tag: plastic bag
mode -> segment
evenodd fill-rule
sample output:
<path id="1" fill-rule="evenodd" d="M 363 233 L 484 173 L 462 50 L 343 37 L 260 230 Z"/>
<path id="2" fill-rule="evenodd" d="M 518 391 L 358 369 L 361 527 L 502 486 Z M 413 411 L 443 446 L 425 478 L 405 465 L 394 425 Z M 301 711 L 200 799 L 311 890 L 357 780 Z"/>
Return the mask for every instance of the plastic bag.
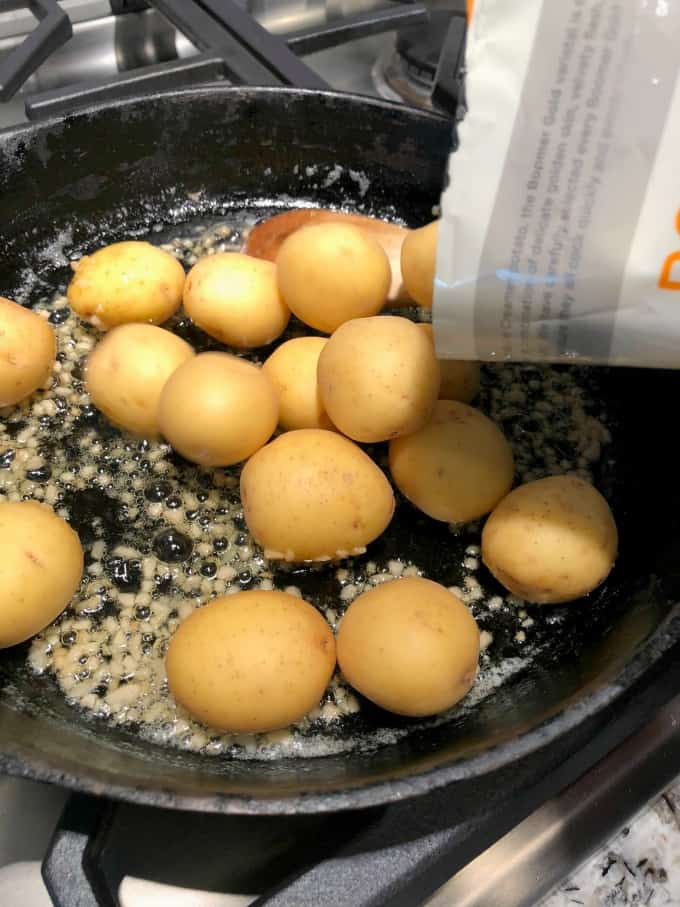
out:
<path id="1" fill-rule="evenodd" d="M 453 358 L 526 361 L 571 361 L 680 368 L 680 0 L 475 0 L 466 56 L 467 115 L 459 127 L 459 148 L 450 158 L 449 183 L 443 195 L 435 287 L 434 321 L 438 356 Z"/>

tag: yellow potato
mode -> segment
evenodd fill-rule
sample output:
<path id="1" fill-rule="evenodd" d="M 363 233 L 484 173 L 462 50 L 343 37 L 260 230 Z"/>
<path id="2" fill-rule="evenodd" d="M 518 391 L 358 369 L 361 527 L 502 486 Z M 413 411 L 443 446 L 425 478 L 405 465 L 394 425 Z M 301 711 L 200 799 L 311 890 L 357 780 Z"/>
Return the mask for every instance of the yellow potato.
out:
<path id="1" fill-rule="evenodd" d="M 362 594 L 350 605 L 341 622 L 337 636 L 338 663 L 346 680 L 362 694 L 381 707 L 397 714 L 414 717 L 429 716 L 448 709 L 465 696 L 475 680 L 480 648 L 480 635 L 476 622 L 464 604 L 443 586 L 425 579 L 413 577 L 385 583 Z"/>
<path id="2" fill-rule="evenodd" d="M 277 286 L 275 265 L 271 262 L 234 252 L 226 252 L 203 257 L 189 272 L 184 289 L 183 301 L 185 310 L 194 323 L 211 336 L 228 345 L 239 348 L 248 348 L 262 346 L 270 343 L 284 332 L 290 317 L 290 311 L 283 301 Z"/>
<path id="3" fill-rule="evenodd" d="M 392 477 L 399 489 L 415 506 L 434 519 L 455 523 L 471 522 L 487 513 L 511 490 L 514 472 L 513 454 L 509 444 L 497 426 L 481 412 L 459 401 L 437 401 L 432 419 L 423 429 L 409 436 L 391 441 L 389 451 L 389 461 Z"/>
<path id="4" fill-rule="evenodd" d="M 482 557 L 488 568 L 507 589 L 524 600 L 535 603 L 562 603 L 584 596 L 601 584 L 610 572 L 617 554 L 618 538 L 616 523 L 606 500 L 592 485 L 575 476 L 558 476 L 533 481 L 519 487 L 501 501 L 488 519 L 482 534 Z"/>
<path id="5" fill-rule="evenodd" d="M 160 434 L 158 411 L 161 392 L 168 379 L 178 367 L 194 355 L 192 347 L 182 339 L 162 328 L 145 324 L 128 324 L 114 328 L 95 348 L 89 357 L 86 369 L 86 385 L 93 402 L 112 423 L 140 436 L 155 437 Z"/>
<path id="6" fill-rule="evenodd" d="M 294 596 L 279 591 L 248 591 L 218 598 L 193 612 L 180 626 L 171 639 L 166 658 L 166 668 L 170 689 L 175 699 L 197 718 L 212 727 L 223 731 L 243 733 L 273 731 L 297 721 L 318 705 L 335 668 L 335 641 L 328 624 L 313 606 Z"/>
<path id="7" fill-rule="evenodd" d="M 45 384 L 53 366 L 56 354 L 56 341 L 54 332 L 48 322 L 35 313 L 8 299 L 0 297 L 0 406 L 15 405 Z"/>
<path id="8" fill-rule="evenodd" d="M 432 414 L 439 390 L 440 375 L 432 344 L 419 327 L 408 319 L 396 316 L 377 316 L 347 322 L 337 329 L 325 346 L 319 358 L 318 379 L 322 401 L 331 420 L 343 433 L 360 442 L 379 442 L 414 432 L 426 424 Z"/>
<path id="9" fill-rule="evenodd" d="M 325 222 L 304 227 L 297 230 L 284 241 L 276 259 L 277 281 L 284 300 L 294 314 L 303 322 L 318 330 L 329 333 L 348 320 L 373 315 L 380 311 L 386 301 L 392 278 L 390 262 L 383 248 L 372 236 L 352 225 L 334 222 Z"/>
<path id="10" fill-rule="evenodd" d="M 320 354 L 327 341 L 324 337 L 301 337 L 287 341 L 277 348 L 263 364 L 263 370 L 268 376 L 276 389 L 279 402 L 279 426 L 285 430 L 312 428 L 333 429 L 333 424 L 323 408 L 317 380 L 317 367 Z"/>
<path id="11" fill-rule="evenodd" d="M 401 267 L 404 285 L 410 296 L 421 306 L 427 308 L 432 308 L 438 236 L 438 221 L 434 221 L 422 228 L 410 231 L 404 240 L 401 252 Z"/>
<path id="12" fill-rule="evenodd" d="M 35 502 L 6 502 L 0 502 L 0 649 L 12 646 L 28 639 L 51 623 L 69 603 L 79 586 L 83 570 L 83 553 L 78 536 L 72 528 L 46 505 Z"/>
<path id="13" fill-rule="evenodd" d="M 291 561 L 322 561 L 363 553 L 367 544 L 379 536 L 391 520 L 394 509 L 393 492 L 384 474 L 364 452 L 350 441 L 333 432 L 313 429 L 305 429 L 285 433 L 256 453 L 243 468 L 241 479 L 241 496 L 246 521 L 254 538 L 265 550 L 266 557 Z"/>
<path id="14" fill-rule="evenodd" d="M 174 372 L 162 390 L 159 407 L 159 421 L 161 433 L 178 452 L 187 459 L 203 466 L 227 466 L 244 460 L 265 444 L 276 428 L 278 417 L 278 403 L 274 387 L 262 370 L 251 363 L 226 353 L 215 352 L 200 354 L 187 361 Z"/>
<path id="15" fill-rule="evenodd" d="M 104 331 L 123 323 L 138 322 L 161 324 L 173 315 L 181 304 L 185 275 L 182 265 L 170 254 L 144 241 L 126 241 L 104 247 L 80 259 L 67 291 L 68 302 L 73 310 L 84 320 Z"/>
<path id="16" fill-rule="evenodd" d="M 468 404 L 478 394 L 480 386 L 480 366 L 478 362 L 472 361 L 445 359 L 438 359 L 441 378 L 439 394 L 439 399 L 457 400 Z M 428 337 L 434 346 L 433 328 L 431 324 L 422 323 L 418 325 Z"/>

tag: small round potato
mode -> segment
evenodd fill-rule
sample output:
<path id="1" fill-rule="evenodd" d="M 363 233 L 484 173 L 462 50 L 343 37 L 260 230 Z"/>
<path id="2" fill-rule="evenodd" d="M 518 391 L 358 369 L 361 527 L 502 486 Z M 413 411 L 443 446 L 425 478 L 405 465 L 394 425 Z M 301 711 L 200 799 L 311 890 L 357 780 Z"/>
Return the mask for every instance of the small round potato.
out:
<path id="1" fill-rule="evenodd" d="M 194 355 L 192 347 L 182 339 L 164 329 L 149 324 L 129 324 L 116 327 L 97 345 L 89 357 L 86 369 L 86 385 L 93 402 L 112 423 L 140 436 L 152 438 L 160 434 L 158 411 L 161 392 L 168 379 L 176 369 Z"/>
<path id="2" fill-rule="evenodd" d="M 276 269 L 274 263 L 235 252 L 226 252 L 203 257 L 189 272 L 184 289 L 183 301 L 185 310 L 194 323 L 211 336 L 225 344 L 238 348 L 251 348 L 269 344 L 284 332 L 290 317 L 290 311 L 281 298 L 276 281 Z"/>
<path id="3" fill-rule="evenodd" d="M 326 338 L 312 337 L 302 337 L 289 340 L 276 349 L 263 364 L 263 370 L 269 377 L 276 389 L 279 401 L 279 426 L 286 431 L 305 428 L 319 428 L 332 430 L 334 427 L 323 407 L 317 381 L 317 369 L 320 353 L 327 342 Z"/>
<path id="4" fill-rule="evenodd" d="M 75 267 L 75 273 L 68 287 L 67 296 L 71 308 L 84 320 L 104 331 L 117 325 L 133 322 L 161 324 L 172 316 L 181 305 L 185 276 L 182 265 L 169 253 L 144 241 L 125 241 L 103 247 L 91 255 L 81 258 Z"/>
<path id="5" fill-rule="evenodd" d="M 286 432 L 256 453 L 244 467 L 241 476 L 241 497 L 246 521 L 255 540 L 263 547 L 268 558 L 290 561 L 324 561 L 363 553 L 367 544 L 379 536 L 390 522 L 394 509 L 394 496 L 390 485 L 383 473 L 361 449 L 335 432 L 311 429 Z"/>
<path id="6" fill-rule="evenodd" d="M 11 300 L 0 297 L 0 407 L 16 404 L 45 384 L 53 366 L 56 354 L 56 341 L 54 331 L 47 321 L 38 315 Z"/>
<path id="7" fill-rule="evenodd" d="M 284 300 L 294 314 L 303 322 L 318 330 L 329 333 L 348 320 L 373 315 L 380 311 L 387 298 L 392 279 L 390 262 L 382 246 L 369 234 L 352 225 L 327 221 L 298 229 L 287 238 L 282 245 L 276 260 L 278 285 Z"/>
<path id="8" fill-rule="evenodd" d="M 476 622 L 464 604 L 443 586 L 423 578 L 411 577 L 389 582 L 363 593 L 351 604 L 341 621 L 337 637 L 338 662 L 343 675 L 354 688 L 381 707 L 397 714 L 413 717 L 429 716 L 447 710 L 466 695 L 475 680 L 480 649 L 480 635 Z"/>
<path id="9" fill-rule="evenodd" d="M 478 362 L 472 361 L 445 359 L 438 359 L 441 377 L 439 399 L 457 400 L 461 402 L 468 403 L 477 396 L 480 386 L 480 366 Z M 434 346 L 433 328 L 431 324 L 422 323 L 418 326 L 424 331 Z"/>
<path id="10" fill-rule="evenodd" d="M 399 489 L 415 506 L 434 519 L 454 523 L 470 522 L 489 512 L 509 492 L 513 482 L 514 466 L 512 449 L 498 427 L 480 411 L 460 402 L 439 400 L 436 405 L 432 419 L 423 429 L 406 437 L 396 439 L 390 443 L 389 460 L 392 477 Z"/>
<path id="11" fill-rule="evenodd" d="M 68 604 L 78 588 L 82 577 L 84 560 L 82 548 L 77 533 L 48 506 L 34 502 L 6 502 L 0 502 L 0 649 L 23 642 L 42 630 L 55 619 Z"/>
<path id="12" fill-rule="evenodd" d="M 410 296 L 421 306 L 427 308 L 432 308 L 438 236 L 438 220 L 423 227 L 409 232 L 403 242 L 401 253 L 401 267 L 404 285 Z"/>
<path id="13" fill-rule="evenodd" d="M 482 534 L 482 556 L 485 564 L 497 579 L 513 594 L 531 603 L 563 603 L 582 597 L 600 585 L 609 574 L 617 555 L 618 535 L 616 523 L 606 500 L 592 485 L 577 477 L 564 475 L 535 480 L 519 487 L 501 501 L 487 521 Z"/>
<path id="14" fill-rule="evenodd" d="M 281 729 L 297 721 L 318 705 L 335 668 L 335 640 L 327 623 L 313 606 L 294 596 L 278 591 L 248 591 L 220 597 L 193 612 L 180 626 L 171 639 L 166 658 L 167 677 L 172 694 L 192 715 L 211 727 L 225 732 L 256 733 Z"/>
<path id="15" fill-rule="evenodd" d="M 396 316 L 377 316 L 349 321 L 336 330 L 325 346 L 319 358 L 318 379 L 322 401 L 331 420 L 343 433 L 360 442 L 379 442 L 417 431 L 429 421 L 439 392 L 440 374 L 432 343 L 416 324 L 405 318 Z"/>
<path id="16" fill-rule="evenodd" d="M 278 403 L 274 387 L 262 370 L 251 363 L 226 353 L 213 352 L 198 355 L 187 361 L 174 372 L 162 390 L 159 407 L 159 422 L 162 435 L 186 459 L 204 466 L 228 466 L 244 460 L 265 444 L 276 428 L 278 417 Z"/>

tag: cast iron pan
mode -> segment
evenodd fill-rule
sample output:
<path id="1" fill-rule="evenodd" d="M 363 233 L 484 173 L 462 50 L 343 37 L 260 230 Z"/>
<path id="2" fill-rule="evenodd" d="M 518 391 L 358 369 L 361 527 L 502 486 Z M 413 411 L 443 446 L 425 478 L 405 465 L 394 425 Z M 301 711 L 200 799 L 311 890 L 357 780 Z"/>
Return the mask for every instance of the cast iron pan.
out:
<path id="1" fill-rule="evenodd" d="M 593 386 L 613 418 L 616 470 L 603 479 L 622 531 L 619 563 L 604 588 L 588 600 L 572 605 L 557 629 L 539 618 L 537 631 L 549 642 L 534 661 L 475 707 L 438 726 L 416 726 L 396 744 L 334 756 L 266 762 L 203 757 L 153 745 L 134 734 L 90 720 L 69 705 L 53 684 L 26 671 L 24 646 L 0 653 L 0 766 L 4 771 L 60 783 L 79 790 L 167 806 L 222 812 L 264 812 L 321 811 L 383 803 L 512 765 L 513 761 L 575 731 L 607 708 L 674 646 L 680 631 L 675 614 L 680 560 L 678 529 L 679 475 L 666 426 L 678 386 L 676 374 L 601 370 L 592 376 Z M 417 226 L 428 221 L 439 198 L 452 136 L 450 122 L 436 115 L 354 96 L 288 90 L 223 87 L 166 93 L 99 107 L 60 120 L 14 129 L 0 136 L 0 189 L 3 201 L 0 282 L 1 294 L 32 303 L 66 286 L 69 267 L 48 254 L 58 237 L 69 231 L 68 254 L 89 251 L 107 242 L 143 235 L 152 223 L 173 224 L 258 207 L 264 212 L 302 202 L 326 206 L 343 205 Z M 415 560 L 433 579 L 455 583 L 462 550 L 446 527 L 427 520 L 402 502 L 392 527 L 368 552 L 375 559 L 398 555 Z M 328 577 L 321 571 L 296 578 L 306 596 L 318 599 L 328 594 Z M 370 709 L 362 720 L 377 726 L 404 727 L 402 721 Z M 341 166 L 339 180 L 322 178 Z"/>

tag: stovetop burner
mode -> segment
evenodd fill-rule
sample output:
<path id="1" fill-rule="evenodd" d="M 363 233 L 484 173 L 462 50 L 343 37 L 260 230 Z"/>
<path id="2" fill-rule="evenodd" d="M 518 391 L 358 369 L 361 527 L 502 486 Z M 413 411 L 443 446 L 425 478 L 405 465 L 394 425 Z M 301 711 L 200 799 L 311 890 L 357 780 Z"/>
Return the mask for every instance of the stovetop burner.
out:
<path id="1" fill-rule="evenodd" d="M 393 46 L 382 52 L 373 68 L 372 75 L 376 89 L 380 95 L 390 100 L 400 101 L 431 110 L 437 103 L 437 89 L 461 68 L 466 24 L 464 9 L 449 9 L 430 9 L 429 21 L 423 25 L 399 29 Z M 453 109 L 455 99 L 447 99 L 444 105 L 449 109 Z M 455 83 L 450 81 L 453 91 L 457 93 Z"/>
<path id="2" fill-rule="evenodd" d="M 433 107 L 431 97 L 434 86 L 437 67 L 443 50 L 444 40 L 453 17 L 458 14 L 450 10 L 435 10 L 430 12 L 430 21 L 423 26 L 398 30 L 393 47 L 383 54 L 374 67 L 373 75 L 378 91 L 389 99 L 402 101 L 427 108 Z"/>
<path id="3" fill-rule="evenodd" d="M 463 0 L 453 0 L 453 7 L 437 9 L 416 0 L 354 0 L 351 9 L 315 3 L 312 7 L 287 6 L 285 0 L 122 0 L 35 0 L 33 6 L 43 18 L 31 33 L 31 17 L 18 7 L 12 14 L 0 11 L 0 102 L 0 126 L 67 113 L 87 105 L 135 94 L 225 79 L 234 84 L 280 84 L 311 88 L 331 88 L 381 96 L 420 107 L 457 110 L 466 23 Z"/>
<path id="4" fill-rule="evenodd" d="M 109 17 L 91 0 L 82 3 L 35 0 L 31 5 L 40 21 L 32 33 L 19 3 L 12 21 L 5 12 L 0 23 L 0 101 L 12 100 L 13 117 L 0 117 L 0 125 L 63 114 L 94 103 L 152 91 L 223 80 L 239 85 L 289 85 L 300 88 L 353 90 L 374 95 L 366 59 L 371 47 L 393 45 L 390 35 L 427 22 L 430 14 L 425 4 L 411 0 L 357 0 L 350 9 L 314 4 L 311 9 L 287 8 L 286 16 L 259 0 L 152 0 L 110 0 Z M 345 61 L 320 59 L 341 45 Z M 323 76 L 326 70 L 336 73 L 332 85 Z M 366 70 L 363 78 L 356 70 Z"/>

